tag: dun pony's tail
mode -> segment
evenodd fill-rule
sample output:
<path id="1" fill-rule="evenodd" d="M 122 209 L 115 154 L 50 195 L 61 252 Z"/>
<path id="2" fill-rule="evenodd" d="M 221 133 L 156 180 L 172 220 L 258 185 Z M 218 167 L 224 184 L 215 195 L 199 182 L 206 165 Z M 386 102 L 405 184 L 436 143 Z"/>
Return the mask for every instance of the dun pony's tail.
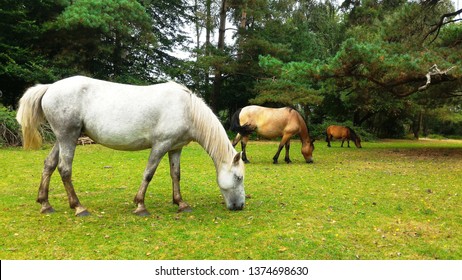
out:
<path id="1" fill-rule="evenodd" d="M 23 145 L 24 149 L 37 149 L 41 147 L 42 143 L 42 137 L 38 129 L 40 125 L 45 119 L 41 105 L 41 101 L 43 97 L 49 86 L 50 85 L 39 85 L 41 84 L 35 86 L 28 89 L 24 94 L 20 100 L 17 114 L 16 118 L 20 125 L 21 125 L 23 138 Z"/>
<path id="2" fill-rule="evenodd" d="M 239 127 L 240 127 L 240 123 L 239 116 L 242 109 L 243 108 L 240 108 L 234 113 L 231 119 L 230 128 L 231 131 L 236 132 L 237 132 Z"/>
<path id="3" fill-rule="evenodd" d="M 240 120 L 239 116 L 241 112 L 242 108 L 240 108 L 234 113 L 231 119 L 230 130 L 234 132 L 236 132 L 244 136 L 249 135 L 255 130 L 255 129 L 250 126 L 245 124 L 242 127 L 240 124 Z"/>

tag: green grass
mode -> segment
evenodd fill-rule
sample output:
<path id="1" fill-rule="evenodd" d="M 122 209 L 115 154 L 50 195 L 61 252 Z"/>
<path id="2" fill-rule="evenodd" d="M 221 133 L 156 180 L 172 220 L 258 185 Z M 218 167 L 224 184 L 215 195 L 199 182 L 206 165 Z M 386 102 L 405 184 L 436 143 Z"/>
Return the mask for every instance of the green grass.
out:
<path id="1" fill-rule="evenodd" d="M 283 259 L 462 259 L 462 213 L 461 209 L 462 181 L 462 141 L 397 141 L 365 142 L 362 149 L 341 148 L 338 141 L 329 150 L 323 141 L 316 142 L 313 165 L 303 163 L 299 142 L 293 141 L 291 149 L 292 164 L 273 165 L 271 159 L 276 150 L 277 142 L 251 142 L 248 146 L 248 156 L 251 164 L 246 165 L 246 208 L 242 211 L 234 212 L 226 210 L 217 185 L 213 162 L 199 145 L 193 143 L 184 149 L 182 157 L 182 197 L 195 209 L 190 213 L 176 213 L 177 207 L 171 204 L 171 186 L 167 158 L 163 159 L 146 195 L 146 205 L 151 214 L 148 218 L 134 216 L 132 200 L 138 188 L 149 152 L 119 152 L 94 145 L 78 147 L 74 164 L 73 180 L 81 202 L 93 215 L 82 218 L 76 217 L 69 207 L 64 189 L 57 173 L 53 176 L 50 189 L 50 201 L 56 210 L 55 214 L 43 215 L 39 213 L 40 206 L 35 202 L 44 158 L 49 151 L 49 147 L 39 151 L 24 151 L 18 148 L 0 149 L 0 200 L 1 204 L 0 259 Z"/>

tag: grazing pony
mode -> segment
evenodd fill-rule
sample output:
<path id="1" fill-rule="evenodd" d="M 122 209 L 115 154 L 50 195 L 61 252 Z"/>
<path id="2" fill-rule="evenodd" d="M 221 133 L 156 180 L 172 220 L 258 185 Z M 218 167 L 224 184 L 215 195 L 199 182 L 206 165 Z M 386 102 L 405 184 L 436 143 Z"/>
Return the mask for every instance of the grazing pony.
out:
<path id="1" fill-rule="evenodd" d="M 173 202 L 179 206 L 179 211 L 191 211 L 189 205 L 183 201 L 180 191 L 180 157 L 183 146 L 195 140 L 204 148 L 214 161 L 218 184 L 228 209 L 233 210 L 243 209 L 245 203 L 244 182 L 244 165 L 239 154 L 233 148 L 221 123 L 203 101 L 182 85 L 172 82 L 148 86 L 134 86 L 103 81 L 80 76 L 76 76 L 45 85 L 37 85 L 28 89 L 20 100 L 17 118 L 22 128 L 24 149 L 39 148 L 42 141 L 38 128 L 41 122 L 48 121 L 56 137 L 56 142 L 45 161 L 37 201 L 41 206 L 41 213 L 55 212 L 48 200 L 50 177 L 57 167 L 67 193 L 70 206 L 78 217 L 90 214 L 81 204 L 74 190 L 72 179 L 72 165 L 78 137 L 84 133 L 100 144 L 113 149 L 131 151 L 151 149 L 147 166 L 144 172 L 141 185 L 134 199 L 136 206 L 134 213 L 138 215 L 149 215 L 144 202 L 147 188 L 163 156 L 168 153 L 173 192 Z"/>
<path id="2" fill-rule="evenodd" d="M 254 131 L 265 138 L 269 139 L 273 139 L 277 137 L 282 137 L 277 151 L 273 158 L 273 163 L 277 163 L 282 148 L 285 147 L 285 162 L 292 163 L 289 156 L 290 142 L 290 138 L 299 133 L 302 144 L 301 152 L 307 163 L 313 163 L 312 154 L 314 147 L 314 139 L 310 138 L 309 132 L 305 122 L 299 113 L 295 110 L 289 107 L 279 108 L 269 108 L 251 105 L 238 110 L 232 117 L 230 130 L 238 133 L 232 143 L 234 147 L 241 141 L 242 153 L 242 158 L 244 162 L 249 163 L 246 154 L 246 146 L 249 139 L 249 135 Z"/>
<path id="3" fill-rule="evenodd" d="M 342 142 L 341 147 L 343 147 L 344 141 L 347 140 L 348 147 L 350 147 L 349 142 L 350 140 L 354 141 L 355 144 L 357 148 L 362 148 L 361 144 L 361 140 L 359 136 L 354 132 L 354 130 L 349 127 L 333 125 L 330 125 L 326 130 L 326 142 L 328 143 L 327 147 L 331 147 L 330 142 L 333 139 L 342 139 Z"/>

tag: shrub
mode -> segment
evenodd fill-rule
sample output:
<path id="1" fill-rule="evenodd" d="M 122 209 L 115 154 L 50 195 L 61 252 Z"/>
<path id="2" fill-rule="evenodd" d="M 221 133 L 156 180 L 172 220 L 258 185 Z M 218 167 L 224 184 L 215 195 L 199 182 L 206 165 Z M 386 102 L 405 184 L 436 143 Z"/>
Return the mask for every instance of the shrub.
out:
<path id="1" fill-rule="evenodd" d="M 12 110 L 0 105 L 0 147 L 9 146 L 22 146 L 21 130 L 20 126 L 16 119 L 16 111 Z M 43 138 L 44 142 L 50 143 L 55 141 L 55 136 L 53 133 L 49 124 L 46 123 L 41 125 L 40 131 Z"/>
<path id="2" fill-rule="evenodd" d="M 0 106 L 0 146 L 17 146 L 21 145 L 20 128 L 18 123 L 15 118 L 16 112 L 7 108 L 3 106 Z"/>

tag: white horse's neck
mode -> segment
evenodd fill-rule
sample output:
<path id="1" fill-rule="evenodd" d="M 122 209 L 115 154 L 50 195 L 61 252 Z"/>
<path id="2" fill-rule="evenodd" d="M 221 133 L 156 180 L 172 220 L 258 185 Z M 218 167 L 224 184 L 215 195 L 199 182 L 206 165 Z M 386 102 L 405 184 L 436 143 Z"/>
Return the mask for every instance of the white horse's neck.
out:
<path id="1" fill-rule="evenodd" d="M 217 118 L 208 106 L 198 97 L 191 93 L 191 110 L 192 124 L 194 127 L 194 140 L 200 144 L 207 152 L 214 161 L 217 172 L 226 164 L 231 165 L 234 155 L 237 153 L 229 140 L 225 130 Z"/>

